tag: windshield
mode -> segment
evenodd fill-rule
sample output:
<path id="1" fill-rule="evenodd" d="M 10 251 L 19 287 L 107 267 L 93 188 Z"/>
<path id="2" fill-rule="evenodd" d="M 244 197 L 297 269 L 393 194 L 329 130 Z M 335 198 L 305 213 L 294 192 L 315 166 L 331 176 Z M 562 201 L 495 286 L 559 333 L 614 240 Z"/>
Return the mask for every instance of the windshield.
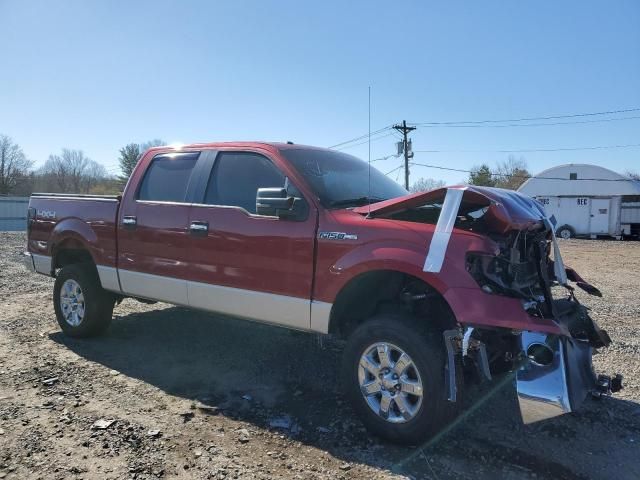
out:
<path id="1" fill-rule="evenodd" d="M 398 197 L 408 194 L 405 189 L 372 166 L 369 186 L 369 164 L 353 156 L 338 151 L 307 149 L 286 149 L 280 150 L 282 154 L 306 180 L 318 196 L 322 204 L 326 207 L 342 207 L 357 206 Z"/>

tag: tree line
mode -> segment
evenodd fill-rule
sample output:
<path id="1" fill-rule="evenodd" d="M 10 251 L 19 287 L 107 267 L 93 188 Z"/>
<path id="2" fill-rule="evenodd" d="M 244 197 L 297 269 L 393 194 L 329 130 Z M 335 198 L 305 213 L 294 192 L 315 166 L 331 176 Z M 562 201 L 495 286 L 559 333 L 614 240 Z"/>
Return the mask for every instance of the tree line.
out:
<path id="1" fill-rule="evenodd" d="M 149 148 L 165 144 L 163 140 L 157 139 L 142 143 L 129 143 L 120 149 L 118 158 L 120 171 L 120 175 L 110 174 L 103 166 L 86 156 L 82 150 L 64 148 L 59 154 L 51 154 L 40 168 L 33 169 L 34 162 L 27 157 L 20 146 L 9 136 L 0 134 L 0 195 L 12 195 L 25 196 L 35 192 L 107 194 L 116 194 L 121 192 L 142 154 Z M 487 163 L 473 167 L 464 183 L 515 190 L 531 176 L 525 158 L 510 156 L 506 161 L 497 162 L 493 171 Z M 431 178 L 419 178 L 410 188 L 411 192 L 427 191 L 445 186 L 445 181 Z M 625 172 L 632 178 L 638 178 L 637 172 Z"/>
<path id="2" fill-rule="evenodd" d="M 460 182 L 471 185 L 495 187 L 513 190 L 517 190 L 531 175 L 528 170 L 527 163 L 523 157 L 517 158 L 514 156 L 509 156 L 507 160 L 497 162 L 493 171 L 488 164 L 483 164 L 474 167 L 470 170 L 468 178 Z M 410 188 L 411 193 L 431 190 L 446 186 L 444 181 L 431 178 L 419 178 Z"/>
<path id="3" fill-rule="evenodd" d="M 60 153 L 49 155 L 42 166 L 33 169 L 35 162 L 28 158 L 20 146 L 9 136 L 0 133 L 0 195 L 27 196 L 34 192 L 98 194 L 116 194 L 121 192 L 142 153 L 151 147 L 165 144 L 162 140 L 156 139 L 143 143 L 131 143 L 119 149 L 119 159 L 120 175 L 111 174 L 102 165 L 88 157 L 82 150 L 63 148 Z"/>

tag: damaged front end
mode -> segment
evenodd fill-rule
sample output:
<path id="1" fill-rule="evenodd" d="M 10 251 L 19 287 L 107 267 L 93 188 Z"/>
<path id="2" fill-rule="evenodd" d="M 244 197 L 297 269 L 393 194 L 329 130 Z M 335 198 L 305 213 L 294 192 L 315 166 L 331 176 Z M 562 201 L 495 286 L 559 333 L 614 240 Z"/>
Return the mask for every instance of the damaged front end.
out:
<path id="1" fill-rule="evenodd" d="M 595 374 L 592 364 L 593 350 L 609 346 L 611 340 L 606 331 L 601 330 L 589 314 L 587 308 L 578 301 L 569 280 L 591 295 L 601 296 L 600 291 L 583 280 L 575 271 L 565 268 L 551 223 L 540 209 L 540 222 L 531 223 L 524 229 L 512 231 L 495 239 L 499 249 L 498 255 L 467 254 L 467 269 L 485 292 L 519 298 L 530 317 L 552 320 L 560 330 L 558 334 L 532 330 L 520 332 L 517 353 L 515 357 L 517 393 L 522 420 L 527 424 L 575 411 L 589 395 L 598 396 L 615 392 L 622 388 L 622 378 L 619 374 L 612 377 Z M 564 288 L 564 298 L 554 298 L 552 287 Z"/>
<path id="2" fill-rule="evenodd" d="M 487 255 L 470 252 L 467 256 L 467 269 L 485 293 L 520 298 L 524 310 L 533 318 L 550 320 L 558 326 L 560 333 L 553 333 L 525 330 L 520 333 L 514 364 L 516 368 L 516 386 L 522 421 L 527 424 L 575 411 L 589 395 L 598 397 L 622 389 L 622 378 L 619 374 L 612 377 L 595 374 L 592 364 L 592 354 L 595 349 L 606 347 L 612 342 L 606 331 L 601 330 L 589 314 L 587 308 L 578 301 L 569 280 L 591 295 L 601 296 L 600 291 L 583 280 L 575 271 L 565 268 L 551 223 L 540 210 L 540 222 L 530 224 L 524 229 L 511 231 L 493 238 L 499 247 L 498 255 Z M 553 298 L 553 286 L 564 289 L 564 298 Z"/>
<path id="3" fill-rule="evenodd" d="M 468 289 L 459 289 L 461 293 L 451 292 L 449 299 L 469 306 L 460 310 L 459 320 L 463 327 L 463 331 L 447 330 L 444 338 L 449 358 L 448 377 L 454 373 L 453 358 L 456 351 L 461 354 L 463 362 L 476 363 L 481 377 L 490 378 L 489 362 L 493 370 L 496 363 L 516 371 L 515 380 L 522 420 L 527 424 L 577 410 L 588 396 L 600 396 L 622 389 L 622 376 L 597 376 L 591 363 L 594 350 L 608 346 L 611 340 L 589 315 L 588 309 L 579 302 L 570 281 L 591 295 L 601 296 L 600 292 L 563 263 L 552 224 L 536 201 L 515 192 L 483 187 L 467 186 L 441 189 L 408 197 L 399 202 L 383 202 L 373 205 L 370 214 L 412 222 L 437 224 L 425 264 L 425 271 L 437 273 L 447 268 L 443 261 L 447 238 L 436 262 L 429 261 L 438 244 L 435 240 L 439 234 L 450 234 L 453 227 L 488 237 L 495 248 L 466 252 L 465 268 L 485 295 L 480 297 Z M 447 378 L 448 398 L 455 401 L 455 378 Z M 486 351 L 472 359 L 473 341 Z"/>

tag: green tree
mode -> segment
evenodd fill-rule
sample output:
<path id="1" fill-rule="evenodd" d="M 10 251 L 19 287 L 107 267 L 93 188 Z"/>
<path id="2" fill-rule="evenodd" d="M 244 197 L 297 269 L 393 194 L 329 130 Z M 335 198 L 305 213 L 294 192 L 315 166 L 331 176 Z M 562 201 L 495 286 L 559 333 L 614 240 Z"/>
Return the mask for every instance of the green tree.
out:
<path id="1" fill-rule="evenodd" d="M 165 141 L 158 139 L 154 139 L 140 144 L 136 143 L 132 143 L 128 144 L 119 150 L 120 155 L 118 160 L 120 167 L 122 173 L 120 177 L 121 181 L 126 182 L 132 173 L 138 161 L 143 153 L 150 148 L 157 146 L 164 145 Z"/>
<path id="2" fill-rule="evenodd" d="M 483 164 L 478 167 L 473 167 L 469 175 L 468 183 L 471 185 L 486 186 L 492 187 L 496 185 L 496 183 L 492 176 L 491 171 L 488 165 Z"/>
<path id="3" fill-rule="evenodd" d="M 120 149 L 119 163 L 122 174 L 121 179 L 125 182 L 130 176 L 137 163 L 140 156 L 140 145 L 136 143 L 130 143 Z"/>

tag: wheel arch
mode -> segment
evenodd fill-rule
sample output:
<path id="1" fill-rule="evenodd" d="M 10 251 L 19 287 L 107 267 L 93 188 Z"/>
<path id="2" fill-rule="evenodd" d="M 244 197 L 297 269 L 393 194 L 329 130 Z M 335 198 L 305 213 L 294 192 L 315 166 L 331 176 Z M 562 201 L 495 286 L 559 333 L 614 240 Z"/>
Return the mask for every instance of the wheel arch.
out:
<path id="1" fill-rule="evenodd" d="M 97 265 L 94 251 L 96 247 L 98 239 L 94 230 L 84 222 L 74 218 L 68 218 L 57 224 L 50 237 L 50 252 L 52 259 L 52 266 L 54 270 L 73 263 L 90 263 Z"/>
<path id="2" fill-rule="evenodd" d="M 377 313 L 401 310 L 420 318 L 430 317 L 427 321 L 433 322 L 434 326 L 442 329 L 451 328 L 457 324 L 453 311 L 440 291 L 424 279 L 401 270 L 389 269 L 377 269 L 359 273 L 346 282 L 339 291 L 332 306 L 329 321 L 328 333 L 344 337 L 348 336 L 354 329 L 364 321 Z"/>

